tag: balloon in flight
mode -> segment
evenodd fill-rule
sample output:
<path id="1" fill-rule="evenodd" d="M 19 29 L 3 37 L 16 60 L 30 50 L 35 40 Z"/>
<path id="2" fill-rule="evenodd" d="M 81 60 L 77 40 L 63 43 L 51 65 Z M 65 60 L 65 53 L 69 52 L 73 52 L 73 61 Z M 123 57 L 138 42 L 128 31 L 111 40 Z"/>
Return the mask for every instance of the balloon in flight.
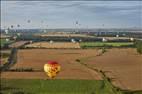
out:
<path id="1" fill-rule="evenodd" d="M 54 61 L 50 61 L 44 65 L 44 70 L 48 77 L 50 78 L 54 78 L 60 71 L 61 67 L 58 62 Z"/>
<path id="2" fill-rule="evenodd" d="M 26 21 L 29 23 L 32 21 L 30 20 Z"/>

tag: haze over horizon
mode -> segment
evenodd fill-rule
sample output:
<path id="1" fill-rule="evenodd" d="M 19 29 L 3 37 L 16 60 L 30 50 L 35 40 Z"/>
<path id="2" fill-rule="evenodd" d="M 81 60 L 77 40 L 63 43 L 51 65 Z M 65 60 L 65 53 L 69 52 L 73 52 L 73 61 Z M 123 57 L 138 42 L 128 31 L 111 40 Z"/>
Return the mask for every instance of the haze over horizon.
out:
<path id="1" fill-rule="evenodd" d="M 25 28 L 33 29 L 36 28 L 48 28 L 46 29 L 53 28 L 141 28 L 142 26 L 142 1 L 105 1 L 107 2 L 101 1 L 58 1 L 60 2 L 54 1 L 1 1 L 1 28 L 7 28 L 13 25 L 15 29 L 16 28 L 22 29 Z M 21 26 L 17 27 L 18 23 Z"/>

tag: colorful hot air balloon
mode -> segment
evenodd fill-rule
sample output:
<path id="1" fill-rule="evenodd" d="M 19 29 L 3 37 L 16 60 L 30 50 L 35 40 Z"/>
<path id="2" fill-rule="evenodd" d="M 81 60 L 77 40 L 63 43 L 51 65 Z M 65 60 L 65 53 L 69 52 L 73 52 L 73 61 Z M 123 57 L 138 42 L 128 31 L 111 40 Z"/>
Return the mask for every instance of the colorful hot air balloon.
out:
<path id="1" fill-rule="evenodd" d="M 48 63 L 44 65 L 44 70 L 49 77 L 49 78 L 53 78 L 59 73 L 61 68 L 59 64 L 55 61 L 49 61 Z"/>

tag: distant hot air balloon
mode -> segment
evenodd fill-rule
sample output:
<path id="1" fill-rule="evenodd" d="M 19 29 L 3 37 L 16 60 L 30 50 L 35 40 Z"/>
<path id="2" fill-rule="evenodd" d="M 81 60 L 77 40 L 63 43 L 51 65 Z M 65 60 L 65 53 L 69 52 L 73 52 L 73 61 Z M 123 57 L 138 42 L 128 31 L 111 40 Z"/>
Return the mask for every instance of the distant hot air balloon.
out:
<path id="1" fill-rule="evenodd" d="M 17 26 L 18 27 L 20 27 L 19 23 Z"/>
<path id="2" fill-rule="evenodd" d="M 53 78 L 59 73 L 61 68 L 59 64 L 55 61 L 49 61 L 48 63 L 44 65 L 44 70 L 46 73 L 48 77 L 49 75 L 49 78 Z"/>
<path id="3" fill-rule="evenodd" d="M 11 25 L 11 29 L 12 28 L 15 26 Z"/>
<path id="4" fill-rule="evenodd" d="M 76 21 L 76 24 L 78 24 L 78 21 Z"/>
<path id="5" fill-rule="evenodd" d="M 26 22 L 30 23 L 32 21 L 29 20 Z"/>

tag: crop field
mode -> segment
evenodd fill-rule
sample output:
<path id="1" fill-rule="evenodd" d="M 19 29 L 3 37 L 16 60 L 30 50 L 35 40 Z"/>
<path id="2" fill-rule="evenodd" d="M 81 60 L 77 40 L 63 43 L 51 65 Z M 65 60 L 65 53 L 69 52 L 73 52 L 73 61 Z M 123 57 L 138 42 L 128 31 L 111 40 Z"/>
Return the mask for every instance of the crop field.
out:
<path id="1" fill-rule="evenodd" d="M 28 49 L 18 50 L 18 55 L 17 53 L 18 58 L 17 63 L 10 69 L 32 69 L 31 73 L 26 71 L 20 72 L 13 72 L 9 71 L 1 73 L 1 78 L 4 79 L 8 79 L 2 82 L 6 81 L 7 85 L 10 86 L 15 83 L 14 82 L 14 78 L 17 82 L 17 83 L 22 83 L 22 86 L 17 86 L 21 84 L 19 84 L 15 85 L 15 88 L 20 87 L 24 89 L 18 89 L 21 90 L 26 89 L 29 80 L 30 85 L 33 85 L 33 89 L 32 87 L 33 92 L 38 92 L 35 90 L 39 90 L 41 84 L 41 87 L 47 86 L 51 92 L 48 94 L 57 94 L 52 89 L 48 87 L 48 81 L 50 84 L 50 80 L 44 80 L 48 78 L 44 72 L 43 69 L 44 64 L 48 62 L 49 60 L 53 60 L 58 61 L 61 66 L 61 71 L 53 81 L 55 84 L 53 88 L 61 87 L 59 90 L 57 89 L 58 94 L 64 94 L 67 92 L 61 92 L 63 87 L 67 87 L 65 84 L 56 87 L 57 82 L 58 83 L 66 83 L 67 80 L 71 83 L 75 85 L 77 84 L 74 80 L 82 80 L 85 84 L 87 80 L 91 80 L 90 81 L 94 80 L 94 82 L 88 82 L 90 83 L 88 87 L 92 88 L 93 90 L 88 91 L 84 88 L 89 84 L 85 85 L 82 83 L 78 83 L 79 87 L 78 85 L 78 92 L 73 85 L 69 86 L 76 91 L 71 91 L 67 88 L 67 91 L 71 93 L 68 94 L 93 94 L 93 92 L 95 92 L 94 94 L 114 94 L 106 91 L 102 91 L 103 93 L 99 93 L 102 92 L 100 91 L 96 91 L 103 87 L 103 85 L 99 84 L 92 85 L 97 81 L 101 83 L 102 78 L 98 72 L 90 69 L 81 64 L 82 63 L 83 63 L 87 66 L 91 66 L 92 68 L 104 71 L 107 76 L 108 77 L 112 78 L 112 83 L 116 86 L 122 89 L 131 90 L 140 90 L 142 89 L 141 82 L 141 77 L 140 75 L 142 63 L 142 56 L 137 53 L 136 49 L 130 48 L 113 48 L 111 49 L 107 49 L 106 52 L 99 56 L 97 54 L 101 52 L 100 49 Z M 43 89 L 41 89 L 42 93 L 40 94 L 45 94 L 43 93 L 47 91 L 44 87 Z M 32 91 L 27 89 L 27 92 Z M 17 81 L 17 79 L 22 79 L 24 80 L 19 80 Z M 7 81 L 11 81 L 8 84 Z M 96 88 L 95 85 L 99 85 Z M 105 89 L 109 91 L 108 86 L 107 89 Z M 80 91 L 84 91 L 83 93 Z M 132 94 L 136 94 L 138 93 L 134 93 Z M 25 80 L 25 85 L 24 83 Z M 6 92 L 8 91 L 7 89 Z M 35 94 L 37 93 L 32 93 Z"/>
<path id="2" fill-rule="evenodd" d="M 136 51 L 136 49 L 128 48 L 122 49 L 114 48 L 112 49 L 108 49 L 102 56 L 98 56 L 93 58 L 83 59 L 83 63 L 87 64 L 87 66 L 90 66 L 96 69 L 104 71 L 106 75 L 110 78 L 112 78 L 112 81 L 114 85 L 119 87 L 123 89 L 136 90 L 142 90 L 141 78 L 142 80 L 140 73 L 141 75 L 142 67 L 142 55 L 139 55 Z"/>
<path id="3" fill-rule="evenodd" d="M 57 33 L 53 33 L 41 34 L 35 34 L 35 36 L 48 37 L 93 37 L 93 36 L 82 34 L 73 34 L 63 33 L 59 33 L 55 32 Z"/>
<path id="4" fill-rule="evenodd" d="M 133 46 L 133 42 L 83 42 L 79 45 L 83 48 L 87 48 L 98 47 L 106 47 L 104 46 L 108 47 L 106 46 L 111 47 L 122 47 Z"/>
<path id="5" fill-rule="evenodd" d="M 1 88 L 0 93 L 3 94 L 141 94 L 142 91 L 128 91 L 126 92 L 122 91 L 118 91 L 114 92 L 112 88 L 107 84 L 106 84 L 104 80 L 72 80 L 64 79 L 48 80 L 30 79 L 1 79 Z"/>
<path id="6" fill-rule="evenodd" d="M 48 62 L 50 60 L 54 60 L 59 62 L 62 68 L 61 67 L 61 71 L 57 77 L 55 78 L 64 79 L 96 79 L 101 79 L 99 75 L 95 72 L 76 62 L 76 61 L 78 58 L 89 57 L 95 56 L 97 54 L 98 50 L 94 50 L 90 49 L 86 50 L 80 49 L 27 49 L 23 50 L 18 50 L 18 58 L 17 63 L 10 69 L 19 69 L 21 68 L 28 69 L 32 68 L 35 71 L 33 72 L 8 72 L 2 73 L 2 76 L 0 77 L 7 78 L 15 78 L 15 76 L 20 79 L 21 78 L 26 78 L 24 79 L 33 78 L 42 79 L 46 79 L 47 77 L 44 72 L 43 69 L 44 64 Z M 19 75 L 21 76 L 16 76 Z"/>
<path id="7" fill-rule="evenodd" d="M 114 94 L 111 90 L 111 88 L 106 87 L 104 81 L 100 80 L 99 81 L 97 80 L 59 80 L 61 79 L 55 80 L 48 80 L 28 79 L 15 79 L 17 80 L 11 79 L 2 79 L 2 90 L 1 92 L 5 94 Z"/>
<path id="8" fill-rule="evenodd" d="M 61 48 L 63 49 L 66 48 L 80 48 L 80 47 L 79 43 L 63 42 L 52 42 L 54 43 L 46 42 L 37 42 L 35 43 L 26 45 L 25 47 L 32 48 L 59 48 L 57 49 Z"/>

